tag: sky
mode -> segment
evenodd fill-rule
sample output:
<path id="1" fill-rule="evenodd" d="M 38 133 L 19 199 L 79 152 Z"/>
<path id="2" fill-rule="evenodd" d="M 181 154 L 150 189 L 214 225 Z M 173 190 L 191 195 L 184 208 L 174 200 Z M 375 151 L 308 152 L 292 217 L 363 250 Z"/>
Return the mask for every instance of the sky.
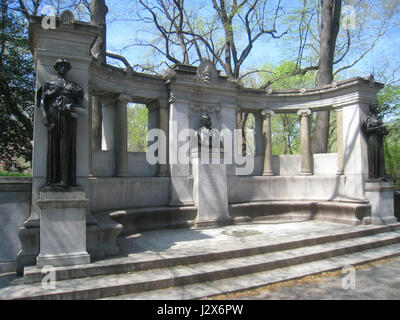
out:
<path id="1" fill-rule="evenodd" d="M 132 65 L 142 63 L 151 58 L 149 50 L 142 47 L 132 47 L 131 45 L 136 42 L 138 38 L 147 39 L 143 29 L 148 27 L 141 21 L 134 21 L 136 15 L 134 1 L 127 4 L 127 1 L 119 0 L 108 0 L 107 2 L 110 12 L 107 17 L 107 47 L 109 51 L 124 55 Z M 340 78 L 347 78 L 355 76 L 366 76 L 373 73 L 376 79 L 384 82 L 395 79 L 400 79 L 400 73 L 399 69 L 400 65 L 400 26 L 388 31 L 386 35 L 378 42 L 373 50 L 365 56 L 366 57 L 351 69 L 341 73 Z M 272 40 L 255 45 L 244 67 L 245 68 L 258 67 L 264 64 L 269 64 L 278 65 L 279 63 L 288 59 L 287 50 L 283 50 L 280 40 Z M 287 0 L 285 6 L 292 8 L 301 1 L 296 0 Z M 207 8 L 206 6 L 202 9 L 204 13 L 211 12 L 212 8 Z M 355 23 L 365 23 L 365 21 L 358 21 Z M 286 26 L 280 26 L 282 30 Z M 373 38 L 374 34 L 369 36 Z M 205 0 L 200 0 L 206 3 Z"/>

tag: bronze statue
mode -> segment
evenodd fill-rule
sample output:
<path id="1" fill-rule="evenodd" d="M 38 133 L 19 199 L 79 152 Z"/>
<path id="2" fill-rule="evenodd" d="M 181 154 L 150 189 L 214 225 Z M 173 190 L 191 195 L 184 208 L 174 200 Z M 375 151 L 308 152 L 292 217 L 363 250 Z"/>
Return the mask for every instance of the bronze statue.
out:
<path id="1" fill-rule="evenodd" d="M 54 67 L 58 74 L 57 80 L 53 81 L 46 81 L 41 87 L 38 92 L 38 102 L 43 114 L 43 123 L 47 127 L 48 137 L 47 164 L 47 176 L 46 187 L 52 189 L 65 189 L 78 186 L 76 180 L 76 120 L 79 114 L 83 112 L 84 108 L 82 104 L 84 93 L 82 88 L 77 84 L 66 79 L 67 72 L 71 69 L 71 65 L 66 59 L 58 59 Z"/>
<path id="2" fill-rule="evenodd" d="M 209 151 L 213 148 L 223 148 L 223 143 L 220 138 L 218 131 L 212 129 L 211 127 L 212 121 L 211 123 L 211 118 L 206 112 L 201 115 L 200 122 L 200 127 L 197 132 L 198 141 L 198 145 L 201 149 L 203 148 L 202 152 Z M 210 149 L 208 150 L 203 150 L 205 149 Z"/>
<path id="3" fill-rule="evenodd" d="M 386 178 L 385 168 L 384 149 L 384 137 L 389 133 L 378 115 L 378 108 L 377 104 L 371 104 L 369 107 L 371 114 L 365 121 L 362 126 L 363 131 L 367 138 L 368 150 L 368 156 L 369 178 L 371 180 L 385 180 Z"/>

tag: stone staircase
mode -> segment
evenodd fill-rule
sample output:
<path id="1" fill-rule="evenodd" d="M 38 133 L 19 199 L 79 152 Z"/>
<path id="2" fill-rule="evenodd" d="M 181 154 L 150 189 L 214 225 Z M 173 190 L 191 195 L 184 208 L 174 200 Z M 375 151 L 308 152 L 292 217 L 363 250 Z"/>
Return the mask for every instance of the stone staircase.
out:
<path id="1" fill-rule="evenodd" d="M 14 284 L 0 288 L 0 299 L 195 299 L 252 288 L 329 271 L 338 270 L 347 265 L 356 265 L 400 255 L 400 224 L 384 226 L 363 226 L 353 227 L 313 221 L 304 222 L 268 223 L 257 223 L 202 230 L 166 230 L 127 237 L 120 240 L 123 256 L 94 262 L 88 265 L 55 268 L 56 280 L 56 290 L 42 289 L 41 281 L 44 276 L 37 267 L 29 267 L 24 270 L 24 284 Z"/>

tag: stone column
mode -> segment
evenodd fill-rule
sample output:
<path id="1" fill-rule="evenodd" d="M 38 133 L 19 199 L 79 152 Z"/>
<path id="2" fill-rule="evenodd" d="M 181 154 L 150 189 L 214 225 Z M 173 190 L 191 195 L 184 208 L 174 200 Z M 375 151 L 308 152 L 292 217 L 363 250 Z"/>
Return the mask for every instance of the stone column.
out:
<path id="1" fill-rule="evenodd" d="M 310 109 L 300 109 L 297 113 L 300 117 L 300 134 L 301 156 L 301 170 L 300 175 L 312 175 L 313 171 L 313 167 L 311 141 L 311 113 L 312 113 Z"/>
<path id="2" fill-rule="evenodd" d="M 160 129 L 164 132 L 166 139 L 166 144 L 160 144 L 159 147 L 159 153 L 160 159 L 165 159 L 166 163 L 160 163 L 158 169 L 157 176 L 163 177 L 169 175 L 168 168 L 168 152 L 169 130 L 169 118 L 168 101 L 164 100 L 166 101 L 160 101 L 159 116 L 159 129 Z"/>
<path id="3" fill-rule="evenodd" d="M 253 113 L 255 120 L 255 128 L 254 139 L 255 151 L 254 155 L 257 156 L 263 156 L 264 154 L 263 132 L 263 117 L 261 113 L 257 112 L 258 113 Z"/>
<path id="4" fill-rule="evenodd" d="M 274 175 L 272 167 L 272 150 L 271 127 L 271 118 L 274 114 L 273 110 L 268 109 L 264 109 L 261 113 L 261 114 L 264 118 L 263 123 L 263 132 L 264 154 L 264 163 L 262 176 L 270 176 Z"/>
<path id="5" fill-rule="evenodd" d="M 92 96 L 91 99 L 91 105 L 92 109 L 91 112 L 92 134 L 92 150 L 96 151 L 101 150 L 102 142 L 102 107 L 100 98 L 96 96 Z"/>
<path id="6" fill-rule="evenodd" d="M 342 109 L 338 109 L 340 110 L 336 110 L 337 133 L 337 151 L 338 167 L 337 174 L 339 175 L 343 175 L 344 173 L 344 153 L 343 132 L 343 113 Z"/>
<path id="7" fill-rule="evenodd" d="M 179 141 L 178 136 L 182 130 L 189 128 L 189 109 L 190 101 L 178 99 L 172 94 L 169 103 L 169 140 L 168 138 L 169 146 L 169 154 L 168 156 L 171 180 L 170 191 L 170 201 L 169 206 L 186 206 L 193 205 L 193 192 L 190 179 L 189 160 L 185 163 L 180 163 L 178 157 L 178 153 L 180 149 L 185 142 L 183 141 Z"/>
<path id="8" fill-rule="evenodd" d="M 115 107 L 116 103 L 116 99 L 114 95 L 110 96 L 104 97 L 101 98 L 102 112 L 102 136 L 101 143 L 102 141 L 101 150 L 108 151 L 115 150 L 116 134 L 116 109 Z"/>
<path id="9" fill-rule="evenodd" d="M 123 94 L 118 97 L 116 108 L 117 106 L 116 115 L 117 120 L 116 141 L 116 176 L 123 177 L 128 175 L 128 161 L 127 140 L 128 136 L 127 129 L 127 105 L 131 98 L 129 95 Z"/>

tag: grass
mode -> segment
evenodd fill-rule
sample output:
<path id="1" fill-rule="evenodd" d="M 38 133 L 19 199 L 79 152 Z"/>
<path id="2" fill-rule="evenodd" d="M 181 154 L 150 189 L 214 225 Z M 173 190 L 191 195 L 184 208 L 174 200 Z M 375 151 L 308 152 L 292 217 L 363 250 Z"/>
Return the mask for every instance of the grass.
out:
<path id="1" fill-rule="evenodd" d="M 0 177 L 30 177 L 33 176 L 29 173 L 22 173 L 14 172 L 10 172 L 2 171 L 4 172 L 0 172 Z"/>

